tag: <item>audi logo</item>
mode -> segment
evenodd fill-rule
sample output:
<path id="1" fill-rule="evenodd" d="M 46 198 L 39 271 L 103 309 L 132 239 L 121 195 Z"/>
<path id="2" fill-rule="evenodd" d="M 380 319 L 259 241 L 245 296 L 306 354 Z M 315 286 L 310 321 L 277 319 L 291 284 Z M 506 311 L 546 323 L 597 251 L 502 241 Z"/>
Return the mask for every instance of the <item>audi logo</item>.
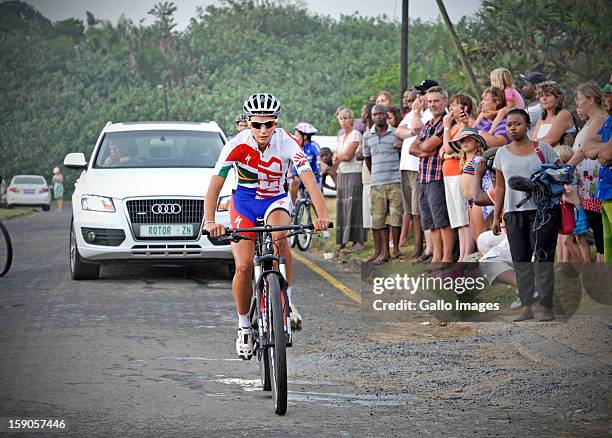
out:
<path id="1" fill-rule="evenodd" d="M 152 213 L 157 215 L 162 214 L 178 214 L 181 212 L 182 208 L 180 204 L 154 204 L 151 208 Z"/>

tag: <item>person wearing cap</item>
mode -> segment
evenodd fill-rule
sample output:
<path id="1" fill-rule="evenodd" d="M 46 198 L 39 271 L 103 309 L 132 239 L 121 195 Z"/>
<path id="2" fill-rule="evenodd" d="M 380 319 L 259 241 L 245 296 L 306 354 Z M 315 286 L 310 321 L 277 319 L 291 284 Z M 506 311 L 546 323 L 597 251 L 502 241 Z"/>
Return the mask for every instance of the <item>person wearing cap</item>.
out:
<path id="1" fill-rule="evenodd" d="M 521 90 L 524 96 L 528 101 L 527 110 L 530 116 L 531 126 L 535 126 L 538 120 L 541 116 L 542 110 L 539 97 L 536 91 L 536 86 L 542 82 L 546 81 L 546 77 L 541 73 L 537 71 L 533 71 L 526 75 L 520 75 L 521 79 L 523 79 L 523 84 Z"/>
<path id="2" fill-rule="evenodd" d="M 612 85 L 611 83 L 607 83 L 607 84 L 603 86 L 601 90 L 602 92 L 604 103 L 608 114 L 612 116 Z"/>
<path id="3" fill-rule="evenodd" d="M 461 133 L 462 129 L 469 126 L 475 122 L 471 116 L 473 109 L 473 100 L 470 96 L 463 94 L 456 94 L 450 99 L 449 113 L 444 116 L 443 121 L 444 129 L 443 144 L 438 156 L 443 160 L 442 171 L 447 209 L 451 228 L 457 231 L 459 238 L 459 262 L 473 252 L 475 245 L 475 241 L 470 232 L 470 223 L 465 199 L 462 192 L 462 183 L 460 155 L 461 147 L 454 149 L 451 144 L 452 140 Z"/>
<path id="4" fill-rule="evenodd" d="M 474 188 L 475 170 L 481 162 L 485 161 L 482 155 L 487 149 L 486 143 L 483 137 L 473 128 L 465 127 L 450 144 L 453 149 L 460 151 L 462 172 L 461 179 L 461 188 L 463 197 L 471 206 L 469 210 L 470 223 L 474 225 L 474 231 L 472 235 L 476 242 L 480 234 L 487 230 L 494 210 L 492 206 L 485 206 L 483 207 L 470 203 L 474 198 Z M 486 193 L 493 188 L 493 177 L 490 171 L 486 171 L 482 178 L 482 188 Z"/>

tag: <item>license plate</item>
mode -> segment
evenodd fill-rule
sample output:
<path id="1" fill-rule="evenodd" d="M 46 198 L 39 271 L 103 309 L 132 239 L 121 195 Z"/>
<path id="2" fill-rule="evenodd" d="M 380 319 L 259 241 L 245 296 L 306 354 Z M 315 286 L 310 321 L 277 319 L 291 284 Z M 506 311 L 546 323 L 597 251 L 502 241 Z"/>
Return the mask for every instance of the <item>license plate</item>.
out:
<path id="1" fill-rule="evenodd" d="M 35 190 L 33 189 L 25 189 L 24 192 L 24 194 L 35 194 Z"/>
<path id="2" fill-rule="evenodd" d="M 143 237 L 193 237 L 193 224 L 179 225 L 166 224 L 164 225 L 140 225 L 140 236 Z"/>

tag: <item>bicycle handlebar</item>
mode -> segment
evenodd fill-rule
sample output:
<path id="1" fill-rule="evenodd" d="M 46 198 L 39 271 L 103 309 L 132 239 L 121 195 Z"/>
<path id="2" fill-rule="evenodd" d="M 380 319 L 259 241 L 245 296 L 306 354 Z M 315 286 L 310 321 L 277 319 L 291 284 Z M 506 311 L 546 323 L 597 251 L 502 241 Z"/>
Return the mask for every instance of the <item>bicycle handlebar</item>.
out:
<path id="1" fill-rule="evenodd" d="M 237 233 L 248 233 L 246 232 L 257 233 L 283 231 L 308 230 L 314 230 L 314 224 L 307 224 L 305 225 L 297 225 L 275 226 L 267 225 L 258 227 L 242 228 L 234 228 L 236 229 L 226 228 L 224 236 L 230 236 Z M 209 236 L 208 231 L 202 229 L 202 235 Z M 329 222 L 328 228 L 333 228 L 333 222 Z"/>

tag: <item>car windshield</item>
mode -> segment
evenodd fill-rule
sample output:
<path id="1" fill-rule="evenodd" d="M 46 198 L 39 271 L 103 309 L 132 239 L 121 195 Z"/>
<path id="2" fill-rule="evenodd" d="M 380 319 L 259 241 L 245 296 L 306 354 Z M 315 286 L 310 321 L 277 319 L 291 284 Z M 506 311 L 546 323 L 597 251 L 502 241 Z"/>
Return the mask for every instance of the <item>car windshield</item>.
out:
<path id="1" fill-rule="evenodd" d="M 40 185 L 45 184 L 45 182 L 43 178 L 39 177 L 15 177 L 13 183 L 17 185 L 17 184 L 22 185 Z"/>
<path id="2" fill-rule="evenodd" d="M 151 130 L 149 131 L 138 131 L 107 133 L 98 152 L 94 168 L 213 168 L 224 145 L 221 134 L 214 132 L 172 130 Z"/>

